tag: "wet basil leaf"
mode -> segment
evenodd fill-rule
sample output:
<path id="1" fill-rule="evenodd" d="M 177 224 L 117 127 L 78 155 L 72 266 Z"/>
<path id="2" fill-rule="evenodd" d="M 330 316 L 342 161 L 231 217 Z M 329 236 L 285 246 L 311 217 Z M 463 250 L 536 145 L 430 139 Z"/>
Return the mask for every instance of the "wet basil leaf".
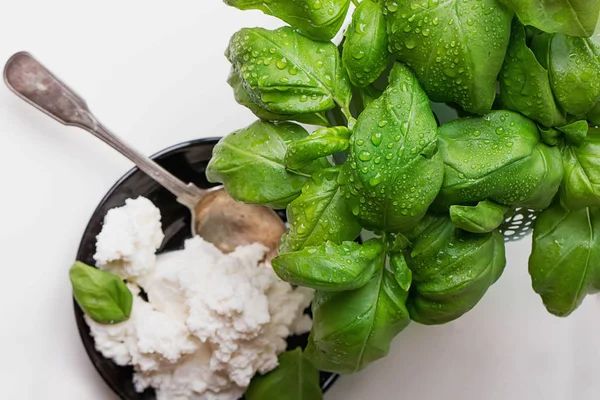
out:
<path id="1" fill-rule="evenodd" d="M 436 122 L 430 107 L 428 99 L 411 71 L 401 64 L 397 63 L 390 73 L 390 83 L 384 94 L 372 103 L 359 117 L 351 141 L 350 155 L 340 176 L 343 195 L 347 200 L 351 210 L 365 228 L 378 231 L 396 232 L 410 229 L 420 220 L 437 194 L 443 178 L 443 165 L 441 157 L 437 150 Z"/>
<path id="2" fill-rule="evenodd" d="M 80 262 L 76 262 L 70 269 L 69 274 L 75 299 L 86 315 L 95 321 L 102 324 L 114 324 L 122 322 L 128 319 L 131 313 L 133 301 L 132 294 L 121 278 L 108 272 L 104 271 L 98 269 Z"/>
<path id="3" fill-rule="evenodd" d="M 314 160 L 348 150 L 349 144 L 350 132 L 346 126 L 337 126 L 335 127 L 318 129 L 307 137 L 292 143 L 289 147 L 285 157 L 285 163 L 288 168 L 295 169 L 299 169 L 308 165 Z"/>
<path id="4" fill-rule="evenodd" d="M 358 289 L 370 281 L 380 266 L 380 261 L 384 248 L 380 240 L 372 239 L 361 245 L 355 242 L 345 242 L 338 244 L 327 242 L 319 246 L 307 247 L 299 251 L 282 254 L 272 260 L 273 269 L 281 279 L 292 284 L 324 291 L 344 291 Z"/>
<path id="5" fill-rule="evenodd" d="M 569 144 L 577 146 L 581 145 L 584 141 L 588 133 L 589 126 L 586 120 L 580 120 L 564 126 L 556 128 L 563 133 L 564 133 L 565 139 Z"/>
<path id="6" fill-rule="evenodd" d="M 447 323 L 458 318 L 476 306 L 492 284 L 496 282 L 503 272 L 506 262 L 503 236 L 497 231 L 485 234 L 475 234 L 455 229 L 450 218 L 427 215 L 417 227 L 418 236 L 409 236 L 414 245 L 407 261 L 413 275 L 413 285 L 407 305 L 412 319 L 417 322 L 428 325 Z"/>
<path id="7" fill-rule="evenodd" d="M 387 68 L 389 58 L 386 25 L 382 5 L 378 1 L 367 0 L 361 2 L 354 11 L 352 21 L 347 30 L 342 55 L 343 63 L 347 71 L 352 84 L 358 87 L 364 87 L 373 83 L 383 72 Z"/>
<path id="8" fill-rule="evenodd" d="M 229 74 L 228 82 L 234 91 L 234 99 L 240 104 L 246 107 L 256 115 L 260 119 L 268 121 L 295 121 L 306 124 L 321 126 L 330 126 L 331 124 L 324 112 L 303 114 L 297 114 L 293 115 L 272 113 L 253 101 L 247 91 L 242 84 L 242 78 L 233 69 L 230 75 Z"/>
<path id="9" fill-rule="evenodd" d="M 339 173 L 340 167 L 324 170 L 314 175 L 314 179 L 307 182 L 302 190 L 302 194 L 289 204 L 287 208 L 287 214 L 289 225 L 289 230 L 283 237 L 280 244 L 280 253 L 299 250 L 307 246 L 316 246 L 328 241 L 339 244 L 345 241 L 351 241 L 357 238 L 361 231 L 361 227 L 349 210 L 347 205 L 340 193 L 340 188 L 337 180 Z"/>
<path id="10" fill-rule="evenodd" d="M 351 98 L 351 88 L 336 46 L 330 42 L 317 42 L 301 35 L 287 26 L 274 30 L 268 30 L 261 28 L 245 28 L 235 33 L 231 39 L 226 55 L 233 66 L 234 70 L 242 78 L 242 84 L 254 102 L 270 112 L 280 114 L 300 114 L 324 111 L 334 108 L 336 104 L 347 111 Z"/>
<path id="11" fill-rule="evenodd" d="M 249 126 L 228 135 L 219 141 L 213 150 L 213 155 L 207 167 L 206 175 L 209 182 L 222 182 L 229 195 L 235 200 L 246 203 L 261 204 L 277 209 L 284 208 L 293 200 L 300 195 L 304 184 L 309 180 L 312 174 L 331 165 L 325 159 L 317 160 L 301 171 L 290 171 L 285 167 L 284 158 L 290 143 L 308 136 L 306 130 L 298 125 L 287 122 L 276 124 L 264 121 L 257 121 Z"/>
<path id="12" fill-rule="evenodd" d="M 279 364 L 276 369 L 265 375 L 255 375 L 245 393 L 244 397 L 248 400 L 323 400 L 323 395 L 320 387 L 319 378 L 319 371 L 304 357 L 301 349 L 297 348 L 279 355 Z"/>
<path id="13" fill-rule="evenodd" d="M 259 10 L 266 14 L 276 17 L 284 21 L 303 34 L 311 38 L 318 40 L 329 40 L 333 38 L 340 29 L 345 19 L 350 4 L 350 0 L 224 0 L 226 4 L 242 10 Z"/>
<path id="14" fill-rule="evenodd" d="M 550 84 L 548 71 L 539 63 L 534 53 L 527 47 L 524 27 L 516 18 L 512 27 L 511 40 L 500 77 L 501 100 L 507 109 L 519 112 L 547 127 L 564 125 L 566 121 L 564 114 L 557 106 Z"/>
<path id="15" fill-rule="evenodd" d="M 560 194 L 562 203 L 570 209 L 576 210 L 587 207 L 595 207 L 600 206 L 600 129 L 596 128 L 590 128 L 588 135 L 580 146 L 564 146 L 563 151 L 562 149 L 565 172 L 563 183 L 561 187 Z"/>
<path id="16" fill-rule="evenodd" d="M 432 101 L 456 103 L 468 111 L 480 114 L 490 111 L 496 95 L 496 80 L 506 53 L 509 41 L 512 12 L 495 0 L 453 0 L 445 1 L 399 0 L 386 0 L 390 51 L 414 70 L 421 84 Z"/>
<path id="17" fill-rule="evenodd" d="M 557 191 L 563 176 L 563 168 L 560 152 L 557 147 L 549 147 L 541 142 L 537 126 L 530 120 L 516 113 L 508 111 L 494 111 L 481 118 L 465 118 L 453 121 L 441 126 L 438 131 L 440 152 L 445 162 L 445 171 L 444 182 L 435 204 L 436 208 L 444 210 L 453 205 L 467 205 L 487 199 L 497 203 L 513 207 L 525 207 L 538 210 L 548 207 Z"/>
<path id="18" fill-rule="evenodd" d="M 409 290 L 412 283 L 412 272 L 409 268 L 404 255 L 400 252 L 394 253 L 390 256 L 390 269 L 394 276 L 398 284 L 402 290 L 407 291 Z"/>
<path id="19" fill-rule="evenodd" d="M 498 0 L 515 11 L 520 21 L 526 25 L 531 25 L 545 32 L 558 32 L 574 36 L 589 37 L 593 33 L 597 23 L 600 10 L 600 2 L 592 0 Z"/>
<path id="20" fill-rule="evenodd" d="M 599 101 L 589 113 L 588 113 L 586 117 L 588 121 L 592 124 L 596 126 L 600 126 L 600 103 Z"/>
<path id="21" fill-rule="evenodd" d="M 550 40 L 549 53 L 549 67 L 552 89 L 558 104 L 568 113 L 577 116 L 582 116 L 591 111 L 600 100 L 600 54 L 600 35 L 595 35 L 590 39 L 572 37 L 560 34 L 554 34 Z"/>
<path id="22" fill-rule="evenodd" d="M 476 206 L 460 206 L 454 205 L 450 207 L 450 217 L 455 227 L 473 233 L 487 233 L 495 230 L 505 221 L 505 215 L 508 210 L 508 207 L 486 200 L 478 203 Z"/>
<path id="23" fill-rule="evenodd" d="M 359 289 L 341 292 L 327 292 L 317 291 L 312 304 L 313 318 L 313 328 L 311 332 L 305 354 L 318 369 L 343 374 L 349 374 L 362 370 L 370 363 L 387 355 L 392 339 L 411 322 L 405 304 L 408 295 L 398 284 L 393 274 L 385 268 L 386 255 L 382 254 L 379 261 L 379 271 L 371 281 Z"/>
<path id="24" fill-rule="evenodd" d="M 550 146 L 556 146 L 560 142 L 563 137 L 563 133 L 553 128 L 547 128 L 539 126 L 538 128 L 541 138 L 542 142 Z"/>
<path id="25" fill-rule="evenodd" d="M 587 294 L 595 293 L 600 291 L 600 246 L 599 237 L 597 233 L 600 229 L 600 210 L 596 208 L 585 208 L 574 211 L 567 210 L 558 203 L 543 211 L 535 221 L 533 237 L 533 250 L 529 260 L 529 272 L 532 278 L 533 289 L 541 296 L 545 306 L 550 313 L 563 317 L 567 316 L 577 309 Z"/>

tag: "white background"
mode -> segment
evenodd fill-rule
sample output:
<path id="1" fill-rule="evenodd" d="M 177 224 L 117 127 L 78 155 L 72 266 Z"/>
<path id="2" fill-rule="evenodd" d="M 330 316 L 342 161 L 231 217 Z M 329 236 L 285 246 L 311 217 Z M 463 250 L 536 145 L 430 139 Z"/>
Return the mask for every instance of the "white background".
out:
<path id="1" fill-rule="evenodd" d="M 148 155 L 181 141 L 208 136 L 221 136 L 254 120 L 250 112 L 236 105 L 226 81 L 229 65 L 223 54 L 231 34 L 243 26 L 277 27 L 280 22 L 256 12 L 240 12 L 216 0 L 110 0 L 94 1 L 68 0 L 1 0 L 0 33 L 0 63 L 4 63 L 14 51 L 28 50 L 88 100 L 89 105 L 105 124 Z M 129 162 L 83 131 L 62 126 L 24 104 L 2 85 L 0 91 L 0 175 L 2 182 L 0 201 L 0 248 L 2 255 L 0 282 L 0 399 L 115 400 L 88 360 L 79 339 L 73 315 L 67 271 L 72 263 L 81 234 L 96 204 L 115 181 L 132 166 Z M 327 400 L 465 399 L 590 400 L 600 398 L 600 299 L 591 296 L 571 318 L 564 320 L 549 315 L 531 289 L 526 264 L 531 240 L 509 245 L 507 271 L 475 310 L 453 323 L 440 327 L 425 327 L 413 324 L 395 340 L 390 356 L 353 377 L 341 379 L 326 396 Z"/>

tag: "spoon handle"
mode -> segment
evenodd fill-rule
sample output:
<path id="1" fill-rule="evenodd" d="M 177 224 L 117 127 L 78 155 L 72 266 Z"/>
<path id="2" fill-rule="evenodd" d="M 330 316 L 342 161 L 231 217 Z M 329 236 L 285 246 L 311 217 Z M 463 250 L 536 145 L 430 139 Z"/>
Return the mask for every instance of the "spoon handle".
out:
<path id="1" fill-rule="evenodd" d="M 186 184 L 174 176 L 155 162 L 137 151 L 100 124 L 96 117 L 92 114 L 84 100 L 29 54 L 25 52 L 19 52 L 12 56 L 5 65 L 4 76 L 5 83 L 12 91 L 28 103 L 65 125 L 78 127 L 91 133 L 129 159 L 139 168 L 177 197 L 178 201 L 192 210 L 207 191 L 198 188 L 192 183 Z"/>

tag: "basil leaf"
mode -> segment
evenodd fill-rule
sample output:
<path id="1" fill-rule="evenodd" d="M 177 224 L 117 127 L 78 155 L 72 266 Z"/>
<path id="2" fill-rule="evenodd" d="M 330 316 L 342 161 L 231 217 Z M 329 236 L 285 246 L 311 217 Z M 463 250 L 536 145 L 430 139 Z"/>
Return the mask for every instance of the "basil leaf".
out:
<path id="1" fill-rule="evenodd" d="M 541 137 L 542 142 L 550 146 L 555 146 L 559 143 L 563 136 L 561 132 L 553 128 L 547 128 L 537 126 Z"/>
<path id="2" fill-rule="evenodd" d="M 551 85 L 558 104 L 568 113 L 577 116 L 582 116 L 591 111 L 600 100 L 600 73 L 600 37 L 595 40 L 572 37 L 560 34 L 554 34 L 550 42 L 549 53 L 549 66 Z"/>
<path id="3" fill-rule="evenodd" d="M 317 246 L 329 240 L 337 244 L 356 239 L 361 232 L 361 228 L 355 218 L 350 212 L 340 193 L 340 189 L 337 180 L 340 168 L 338 167 L 324 170 L 314 175 L 314 179 L 307 182 L 302 190 L 302 194 L 287 206 L 287 214 L 289 225 L 289 230 L 282 239 L 280 245 L 280 252 L 296 251 L 308 246 Z"/>
<path id="4" fill-rule="evenodd" d="M 300 114 L 324 111 L 334 108 L 336 103 L 344 109 L 348 109 L 351 98 L 351 88 L 345 71 L 342 66 L 337 48 L 332 42 L 316 42 L 297 33 L 287 26 L 274 30 L 268 30 L 261 28 L 244 28 L 232 36 L 226 55 L 234 69 L 241 77 L 243 85 L 254 102 L 270 112 L 280 114 Z"/>
<path id="5" fill-rule="evenodd" d="M 476 306 L 488 289 L 502 274 L 506 262 L 503 236 L 497 231 L 485 234 L 474 234 L 455 229 L 450 219 L 446 217 L 427 216 L 421 223 L 418 236 L 410 237 L 414 245 L 407 262 L 413 274 L 413 285 L 407 305 L 412 319 L 417 322 L 428 325 L 447 323 L 458 318 Z"/>
<path id="6" fill-rule="evenodd" d="M 558 203 L 543 211 L 535 221 L 533 237 L 533 250 L 529 260 L 529 272 L 532 278 L 533 289 L 541 296 L 545 306 L 550 313 L 563 317 L 567 316 L 577 309 L 587 294 L 598 292 L 600 288 L 600 245 L 597 233 L 600 228 L 600 211 L 596 208 L 585 208 L 574 211 L 567 210 Z"/>
<path id="7" fill-rule="evenodd" d="M 366 229 L 377 231 L 397 232 L 410 229 L 420 220 L 438 193 L 443 177 L 443 165 L 441 157 L 437 152 L 436 122 L 430 107 L 428 99 L 414 76 L 407 67 L 397 63 L 390 73 L 390 83 L 383 95 L 371 103 L 359 117 L 352 137 L 349 157 L 340 176 L 342 192 L 348 203 L 352 212 Z"/>
<path id="8" fill-rule="evenodd" d="M 357 289 L 363 286 L 372 279 L 379 266 L 383 248 L 382 242 L 374 238 L 361 245 L 355 242 L 345 242 L 338 244 L 327 242 L 319 246 L 307 247 L 300 251 L 282 254 L 272 260 L 273 269 L 281 279 L 292 284 L 324 291 L 343 291 Z"/>
<path id="9" fill-rule="evenodd" d="M 408 291 L 411 285 L 412 281 L 412 272 L 409 268 L 403 253 L 393 253 L 390 258 L 390 268 L 398 284 L 403 291 Z"/>
<path id="10" fill-rule="evenodd" d="M 573 145 L 578 146 L 582 144 L 587 136 L 589 127 L 588 123 L 584 120 L 580 120 L 567 125 L 561 127 L 557 127 L 557 129 L 565 134 L 565 138 L 567 142 Z"/>
<path id="11" fill-rule="evenodd" d="M 594 107 L 587 115 L 586 117 L 588 121 L 592 124 L 596 126 L 600 126 L 600 100 Z"/>
<path id="12" fill-rule="evenodd" d="M 311 174 L 330 165 L 325 159 L 317 160 L 301 171 L 291 171 L 285 168 L 284 158 L 290 143 L 308 136 L 306 130 L 298 125 L 288 122 L 277 124 L 264 121 L 258 121 L 245 128 L 237 131 L 220 140 L 213 150 L 213 155 L 207 167 L 206 175 L 209 182 L 222 182 L 229 195 L 235 200 L 248 203 L 265 205 L 277 209 L 284 208 L 294 199 L 300 195 L 303 186 L 310 178 Z"/>
<path id="13" fill-rule="evenodd" d="M 565 171 L 564 179 L 560 191 L 560 197 L 562 202 L 567 208 L 575 210 L 587 207 L 593 207 L 600 206 L 600 129 L 596 128 L 590 128 L 588 135 L 580 146 L 564 146 L 562 152 Z"/>
<path id="14" fill-rule="evenodd" d="M 436 209 L 444 210 L 453 205 L 467 205 L 487 199 L 506 206 L 542 209 L 548 207 L 557 191 L 563 176 L 563 167 L 559 149 L 542 144 L 537 126 L 531 121 L 517 113 L 506 111 L 494 111 L 481 118 L 465 118 L 452 121 L 440 127 L 438 132 L 440 152 L 446 165 L 443 185 L 435 204 Z"/>
<path id="15" fill-rule="evenodd" d="M 455 227 L 473 233 L 487 233 L 495 230 L 505 221 L 505 215 L 508 210 L 508 207 L 486 200 L 478 203 L 476 206 L 460 206 L 454 205 L 450 207 L 450 217 Z"/>
<path id="16" fill-rule="evenodd" d="M 122 279 L 108 272 L 103 271 L 78 261 L 71 268 L 69 272 L 70 279 L 73 289 L 75 299 L 84 312 L 86 314 L 95 321 L 102 324 L 114 324 L 122 322 L 128 319 L 131 313 L 133 301 L 132 294 L 125 284 Z"/>
<path id="17" fill-rule="evenodd" d="M 355 10 L 352 17 L 352 21 L 346 32 L 346 38 L 343 46 L 342 59 L 352 84 L 358 87 L 365 87 L 371 84 L 383 73 L 387 66 L 389 56 L 386 23 L 383 13 L 383 6 L 378 2 L 368 0 L 360 3 Z"/>
<path id="18" fill-rule="evenodd" d="M 309 164 L 314 160 L 348 150 L 349 144 L 350 132 L 346 126 L 337 126 L 335 127 L 318 129 L 307 137 L 292 143 L 289 147 L 285 157 L 285 163 L 288 168 L 295 169 L 303 168 Z"/>
<path id="19" fill-rule="evenodd" d="M 255 375 L 244 395 L 247 400 L 322 400 L 323 396 L 319 382 L 319 371 L 304 357 L 300 348 L 295 349 L 284 353 L 279 356 L 279 365 L 276 369 L 265 375 Z"/>
<path id="20" fill-rule="evenodd" d="M 359 289 L 341 292 L 329 292 L 317 291 L 312 304 L 313 318 L 313 326 L 304 355 L 319 369 L 342 374 L 349 374 L 362 370 L 370 363 L 387 355 L 392 339 L 408 325 L 410 320 L 405 304 L 408 293 L 398 285 L 393 274 L 384 267 L 386 256 L 382 254 L 379 261 L 379 271 L 371 281 Z"/>
<path id="21" fill-rule="evenodd" d="M 510 43 L 500 78 L 501 99 L 505 107 L 510 110 L 517 111 L 547 127 L 564 125 L 566 121 L 564 114 L 559 109 L 555 101 L 551 87 L 548 71 L 539 63 L 534 53 L 527 47 L 524 27 L 516 18 L 513 23 Z"/>
<path id="22" fill-rule="evenodd" d="M 515 11 L 520 21 L 526 25 L 531 25 L 543 31 L 552 33 L 558 32 L 574 36 L 588 37 L 592 35 L 596 26 L 600 10 L 600 2 L 593 0 L 554 0 L 550 1 L 546 0 L 499 0 Z"/>
<path id="23" fill-rule="evenodd" d="M 242 84 L 242 78 L 232 69 L 228 79 L 228 84 L 233 88 L 235 100 L 240 104 L 246 107 L 256 115 L 260 119 L 268 121 L 296 121 L 305 124 L 323 126 L 330 126 L 331 124 L 324 112 L 314 113 L 289 115 L 287 114 L 279 114 L 273 113 L 265 109 L 258 104 L 254 102 Z"/>
<path id="24" fill-rule="evenodd" d="M 432 101 L 458 103 L 464 110 L 480 114 L 490 111 L 496 95 L 496 80 L 504 59 L 509 41 L 512 12 L 495 0 L 455 0 L 443 1 L 401 0 L 386 0 L 390 51 L 412 68 L 426 92 Z"/>
<path id="25" fill-rule="evenodd" d="M 350 4 L 350 0 L 239 0 L 224 0 L 226 4 L 242 10 L 259 10 L 266 14 L 279 18 L 287 23 L 304 35 L 316 40 L 329 40 L 333 38 L 340 29 L 345 19 Z"/>

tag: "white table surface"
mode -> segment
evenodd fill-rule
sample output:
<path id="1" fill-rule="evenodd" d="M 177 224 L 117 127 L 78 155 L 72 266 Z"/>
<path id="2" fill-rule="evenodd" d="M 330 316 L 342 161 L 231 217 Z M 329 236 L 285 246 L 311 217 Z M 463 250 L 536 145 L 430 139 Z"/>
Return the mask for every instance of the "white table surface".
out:
<path id="1" fill-rule="evenodd" d="M 110 128 L 148 155 L 178 142 L 206 136 L 222 136 L 253 121 L 252 113 L 237 105 L 226 82 L 229 66 L 223 54 L 231 34 L 243 26 L 277 27 L 281 23 L 258 12 L 242 12 L 228 7 L 218 0 L 182 0 L 171 2 L 152 0 L 109 0 L 84 2 L 73 0 L 5 0 L 0 23 L 0 63 L 4 63 L 15 51 L 28 50 L 87 99 L 91 108 Z M 0 279 L 0 399 L 112 400 L 116 399 L 95 371 L 81 345 L 74 319 L 67 271 L 72 263 L 81 234 L 98 201 L 116 180 L 133 165 L 85 132 L 62 126 L 29 107 L 0 84 L 0 174 L 2 181 L 0 201 L 0 246 L 3 256 Z M 573 316 L 565 320 L 550 316 L 530 288 L 526 262 L 531 240 L 509 245 L 507 271 L 476 309 L 457 321 L 441 327 L 425 327 L 413 324 L 394 341 L 390 356 L 351 378 L 342 378 L 327 395 L 326 400 L 466 399 L 589 400 L 600 398 L 600 299 L 590 296 Z"/>

